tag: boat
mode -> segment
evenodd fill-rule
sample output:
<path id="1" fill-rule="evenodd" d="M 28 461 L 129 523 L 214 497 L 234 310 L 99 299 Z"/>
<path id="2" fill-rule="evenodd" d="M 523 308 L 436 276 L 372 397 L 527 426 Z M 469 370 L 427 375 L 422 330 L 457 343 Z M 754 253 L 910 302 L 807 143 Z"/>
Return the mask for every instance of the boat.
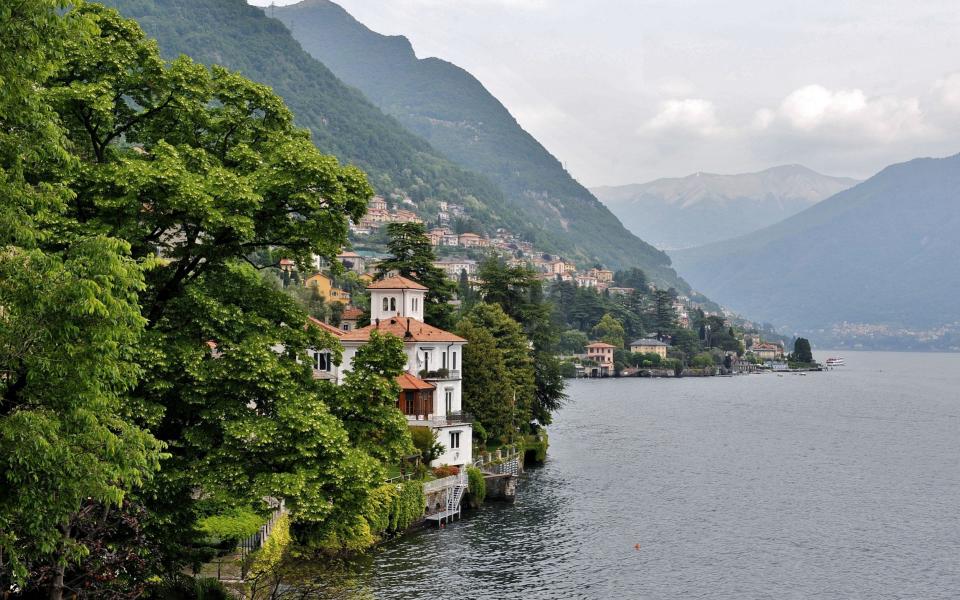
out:
<path id="1" fill-rule="evenodd" d="M 827 367 L 834 367 L 845 366 L 845 359 L 841 357 L 832 357 L 826 359 L 825 363 Z"/>

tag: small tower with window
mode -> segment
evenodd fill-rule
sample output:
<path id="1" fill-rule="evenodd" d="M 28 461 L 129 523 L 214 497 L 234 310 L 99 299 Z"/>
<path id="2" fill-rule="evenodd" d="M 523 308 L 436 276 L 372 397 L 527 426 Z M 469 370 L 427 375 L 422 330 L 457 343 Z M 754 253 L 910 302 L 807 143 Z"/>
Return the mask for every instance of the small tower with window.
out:
<path id="1" fill-rule="evenodd" d="M 394 276 L 371 284 L 368 288 L 371 294 L 371 322 L 374 323 L 378 320 L 385 320 L 395 317 L 408 317 L 420 321 L 424 321 L 424 305 L 427 288 L 416 282 L 402 276 Z"/>

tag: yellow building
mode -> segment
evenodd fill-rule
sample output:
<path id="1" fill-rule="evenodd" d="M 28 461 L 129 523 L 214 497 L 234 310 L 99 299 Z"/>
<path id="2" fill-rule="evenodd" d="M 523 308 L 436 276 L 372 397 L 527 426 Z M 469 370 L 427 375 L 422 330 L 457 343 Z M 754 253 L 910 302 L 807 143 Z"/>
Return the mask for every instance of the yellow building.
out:
<path id="1" fill-rule="evenodd" d="M 330 302 L 341 302 L 347 305 L 350 301 L 351 297 L 350 293 L 333 286 L 333 280 L 328 275 L 321 273 L 317 273 L 305 280 L 305 286 L 317 288 L 321 296 L 326 300 Z"/>
<path id="2" fill-rule="evenodd" d="M 667 353 L 668 345 L 661 341 L 654 339 L 639 339 L 631 343 L 630 348 L 632 353 L 657 354 L 666 359 Z"/>

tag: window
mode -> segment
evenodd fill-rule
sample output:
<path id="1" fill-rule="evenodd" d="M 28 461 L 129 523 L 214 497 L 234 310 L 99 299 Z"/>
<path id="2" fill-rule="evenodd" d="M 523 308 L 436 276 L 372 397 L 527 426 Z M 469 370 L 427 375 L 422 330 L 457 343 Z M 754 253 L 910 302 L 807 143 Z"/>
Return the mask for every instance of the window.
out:
<path id="1" fill-rule="evenodd" d="M 415 393 L 409 391 L 405 393 L 405 403 L 406 405 L 405 410 L 405 414 L 410 415 L 415 415 Z"/>
<path id="2" fill-rule="evenodd" d="M 328 352 L 316 352 L 314 355 L 314 370 L 328 372 L 331 370 L 331 354 Z"/>
<path id="3" fill-rule="evenodd" d="M 392 312 L 396 312 L 396 298 L 390 298 L 390 311 Z"/>
<path id="4" fill-rule="evenodd" d="M 457 362 L 457 353 L 455 350 L 452 354 L 452 369 L 454 370 L 458 369 Z"/>
<path id="5" fill-rule="evenodd" d="M 453 411 L 452 405 L 453 397 L 453 388 L 445 388 L 445 401 L 446 415 L 450 415 Z"/>
<path id="6" fill-rule="evenodd" d="M 447 353 L 445 350 L 441 355 L 442 359 L 442 363 L 441 367 L 445 369 L 448 368 L 447 361 Z"/>
<path id="7" fill-rule="evenodd" d="M 389 302 L 388 298 L 384 297 L 383 300 L 383 311 L 385 312 L 389 310 Z"/>
<path id="8" fill-rule="evenodd" d="M 419 310 L 419 299 L 417 298 L 413 298 L 412 301 L 412 310 L 415 312 Z"/>
<path id="9" fill-rule="evenodd" d="M 450 449 L 460 449 L 460 432 L 458 431 L 456 432 L 450 432 L 449 437 L 450 435 Z"/>
<path id="10" fill-rule="evenodd" d="M 342 323 L 341 325 L 341 329 L 344 331 L 350 331 L 350 327 L 349 323 Z"/>

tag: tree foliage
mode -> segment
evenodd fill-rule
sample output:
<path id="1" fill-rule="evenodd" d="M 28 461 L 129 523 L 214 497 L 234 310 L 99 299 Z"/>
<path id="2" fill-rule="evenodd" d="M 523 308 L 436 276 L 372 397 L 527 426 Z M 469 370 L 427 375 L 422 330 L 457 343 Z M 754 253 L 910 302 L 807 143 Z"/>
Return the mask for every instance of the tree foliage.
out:
<path id="1" fill-rule="evenodd" d="M 0 47 L 24 59 L 0 64 L 0 168 L 0 416 L 0 544 L 5 568 L 23 582 L 49 581 L 51 598 L 61 595 L 68 565 L 93 554 L 110 532 L 85 525 L 87 507 L 111 511 L 128 500 L 148 512 L 136 535 L 144 535 L 152 558 L 172 572 L 197 558 L 190 547 L 199 540 L 198 519 L 218 510 L 255 505 L 267 496 L 286 498 L 293 517 L 317 537 L 353 546 L 366 540 L 358 516 L 383 477 L 380 458 L 396 456 L 409 441 L 397 412 L 389 413 L 398 350 L 385 341 L 378 358 L 364 361 L 341 396 L 311 376 L 307 348 L 338 348 L 333 337 L 305 326 L 306 314 L 278 288 L 258 275 L 258 258 L 276 251 L 304 263 L 315 254 L 331 260 L 346 241 L 348 221 L 359 219 L 372 192 L 362 172 L 319 153 L 272 90 L 222 68 L 207 69 L 184 57 L 167 64 L 137 25 L 100 6 L 83 4 L 62 15 L 55 1 L 6 3 L 0 10 Z M 365 430 L 348 431 L 337 413 L 358 412 Z"/>
<path id="2" fill-rule="evenodd" d="M 449 303 L 456 288 L 442 270 L 433 264 L 436 258 L 423 223 L 390 223 L 387 227 L 389 237 L 388 248 L 391 256 L 378 264 L 378 276 L 382 278 L 394 271 L 421 284 L 428 288 L 424 310 L 425 321 L 432 325 L 442 328 L 452 328 L 453 310 Z"/>

